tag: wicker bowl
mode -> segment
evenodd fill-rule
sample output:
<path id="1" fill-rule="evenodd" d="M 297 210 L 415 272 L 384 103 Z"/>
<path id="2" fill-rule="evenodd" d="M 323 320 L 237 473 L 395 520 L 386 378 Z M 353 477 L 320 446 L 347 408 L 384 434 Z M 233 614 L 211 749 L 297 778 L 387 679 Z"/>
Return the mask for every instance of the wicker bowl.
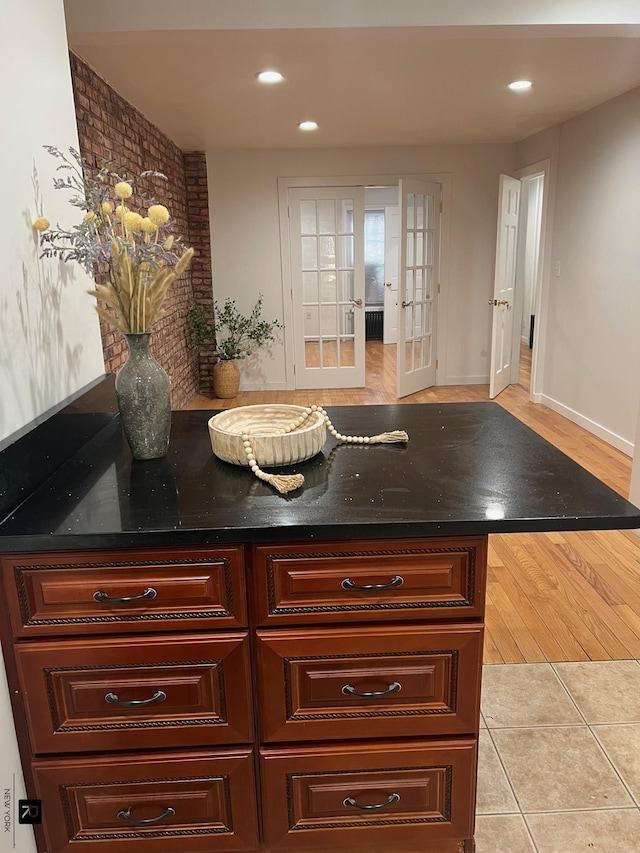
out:
<path id="1" fill-rule="evenodd" d="M 276 434 L 277 430 L 286 428 L 305 413 L 306 409 L 300 406 L 276 404 L 244 406 L 226 410 L 210 418 L 208 424 L 213 453 L 222 460 L 237 465 L 248 465 L 242 438 L 243 433 L 250 432 L 252 449 L 258 466 L 269 467 L 296 464 L 312 457 L 320 451 L 326 440 L 326 429 L 323 416 L 317 411 L 312 412 L 301 426 L 285 434 Z"/>

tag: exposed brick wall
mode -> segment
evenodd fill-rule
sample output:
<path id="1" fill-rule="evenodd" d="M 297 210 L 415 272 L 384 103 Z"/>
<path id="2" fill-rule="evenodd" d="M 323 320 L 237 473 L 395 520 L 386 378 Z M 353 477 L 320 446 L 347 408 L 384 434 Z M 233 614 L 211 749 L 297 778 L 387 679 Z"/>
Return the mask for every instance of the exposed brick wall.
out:
<path id="1" fill-rule="evenodd" d="M 190 245 L 194 247 L 195 253 L 191 269 L 191 273 L 194 301 L 204 305 L 211 305 L 213 291 L 208 191 L 206 155 L 202 152 L 186 152 L 184 156 L 188 202 L 189 236 Z M 200 347 L 199 360 L 200 373 L 199 380 L 199 389 L 202 394 L 212 395 L 213 369 L 215 358 L 212 346 Z"/>
<path id="2" fill-rule="evenodd" d="M 188 346 L 186 314 L 194 296 L 194 281 L 198 282 L 198 300 L 205 300 L 208 274 L 209 301 L 211 301 L 211 264 L 209 243 L 208 208 L 206 181 L 205 155 L 198 153 L 185 155 L 174 143 L 113 89 L 80 58 L 72 53 L 70 59 L 81 154 L 92 167 L 110 164 L 112 169 L 123 176 L 136 177 L 143 171 L 151 169 L 164 173 L 169 181 L 151 178 L 136 182 L 136 196 L 141 189 L 168 207 L 175 221 L 174 234 L 182 236 L 186 245 L 193 245 L 197 253 L 191 268 L 174 283 L 165 304 L 165 315 L 156 323 L 150 349 L 172 379 L 172 408 L 184 408 L 198 391 L 200 384 L 197 349 Z M 105 364 L 107 372 L 115 372 L 126 359 L 126 343 L 121 335 L 101 324 Z M 207 214 L 206 233 L 201 217 L 204 209 Z M 203 167 L 205 184 L 200 187 Z M 192 226 L 189 220 L 190 214 L 196 217 Z M 198 191 L 196 197 L 190 198 L 192 190 Z"/>

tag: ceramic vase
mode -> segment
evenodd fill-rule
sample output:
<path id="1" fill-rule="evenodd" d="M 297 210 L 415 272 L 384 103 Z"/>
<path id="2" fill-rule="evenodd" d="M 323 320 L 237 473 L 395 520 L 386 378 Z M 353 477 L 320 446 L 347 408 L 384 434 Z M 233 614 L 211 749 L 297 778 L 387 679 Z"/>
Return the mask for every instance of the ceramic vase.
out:
<path id="1" fill-rule="evenodd" d="M 149 351 L 150 333 L 124 334 L 129 350 L 128 359 L 116 375 L 115 388 L 122 424 L 133 458 L 137 460 L 148 460 L 161 458 L 167 455 L 171 423 L 170 383 L 168 375 Z"/>

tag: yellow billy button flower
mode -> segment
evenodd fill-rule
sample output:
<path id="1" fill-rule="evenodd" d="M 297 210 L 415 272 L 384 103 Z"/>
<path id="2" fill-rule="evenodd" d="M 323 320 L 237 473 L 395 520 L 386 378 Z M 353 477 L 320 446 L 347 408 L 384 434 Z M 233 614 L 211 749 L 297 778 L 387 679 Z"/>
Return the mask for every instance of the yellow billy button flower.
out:
<path id="1" fill-rule="evenodd" d="M 174 240 L 174 236 L 170 235 L 165 241 L 163 245 L 163 247 L 166 251 L 170 251 L 173 245 Z"/>
<path id="2" fill-rule="evenodd" d="M 102 203 L 101 208 L 102 213 L 106 216 L 110 216 L 113 212 L 113 207 L 111 203 L 107 201 Z"/>
<path id="3" fill-rule="evenodd" d="M 144 217 L 142 220 L 142 231 L 146 234 L 153 234 L 158 230 L 158 226 L 148 217 Z"/>
<path id="4" fill-rule="evenodd" d="M 84 222 L 90 222 L 96 218 L 96 216 L 94 212 L 93 211 L 89 211 L 85 214 L 84 218 Z"/>
<path id="5" fill-rule="evenodd" d="M 125 214 L 123 220 L 124 227 L 131 232 L 139 232 L 143 230 L 142 224 L 143 222 L 143 218 L 139 213 L 130 211 Z"/>
<path id="6" fill-rule="evenodd" d="M 164 225 L 169 221 L 170 217 L 169 211 L 165 206 L 158 204 L 149 207 L 148 214 L 149 219 L 158 226 Z"/>
<path id="7" fill-rule="evenodd" d="M 50 225 L 49 220 L 44 217 L 38 217 L 32 224 L 33 229 L 40 232 L 43 232 L 49 229 Z"/>
<path id="8" fill-rule="evenodd" d="M 122 220 L 125 215 L 129 212 L 129 210 L 125 205 L 121 204 L 116 207 L 115 212 L 117 217 Z"/>
<path id="9" fill-rule="evenodd" d="M 114 192 L 117 198 L 124 200 L 129 198 L 133 195 L 133 190 L 130 184 L 125 181 L 121 181 L 115 185 Z"/>

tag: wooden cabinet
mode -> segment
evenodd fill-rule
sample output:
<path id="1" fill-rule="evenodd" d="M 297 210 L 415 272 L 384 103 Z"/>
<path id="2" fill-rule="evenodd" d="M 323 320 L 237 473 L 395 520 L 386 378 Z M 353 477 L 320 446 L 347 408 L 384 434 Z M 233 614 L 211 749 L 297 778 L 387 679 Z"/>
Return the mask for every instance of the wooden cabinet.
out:
<path id="1" fill-rule="evenodd" d="M 258 632 L 259 714 L 263 741 L 282 741 L 422 737 L 429 735 L 469 734 L 477 731 L 479 722 L 480 667 L 482 651 L 482 629 L 476 625 L 446 626 L 396 626 L 339 628 L 315 630 Z"/>
<path id="2" fill-rule="evenodd" d="M 254 555 L 256 612 L 259 625 L 282 625 L 381 621 L 482 619 L 484 611 L 484 585 L 486 558 L 486 538 L 462 538 L 457 540 L 447 539 L 366 541 L 351 547 L 342 542 L 303 544 L 294 548 L 290 546 L 257 546 Z"/>
<path id="3" fill-rule="evenodd" d="M 162 635 L 138 638 L 134 644 L 130 639 L 75 639 L 22 643 L 16 649 L 19 676 L 28 700 L 26 711 L 33 750 L 38 754 L 238 743 L 250 743 L 253 739 L 252 702 L 247 634 L 205 635 Z"/>
<path id="4" fill-rule="evenodd" d="M 153 850 L 162 853 L 214 853 L 254 849 L 258 842 L 258 822 L 252 749 L 231 750 L 135 754 L 87 758 L 35 760 L 33 766 L 36 789 L 43 802 L 48 848 L 51 853 L 95 853 L 106 849 L 111 853 L 148 853 Z"/>
<path id="5" fill-rule="evenodd" d="M 25 734 L 19 737 L 31 796 L 42 799 L 46 853 L 97 853 L 106 846 L 115 853 L 253 851 L 350 851 L 396 849 L 408 853 L 471 853 L 473 840 L 486 560 L 486 537 L 260 545 L 8 555 L 1 558 L 4 595 L 10 618 L 2 630 L 7 669 Z"/>
<path id="6" fill-rule="evenodd" d="M 205 619 L 211 628 L 246 627 L 247 623 L 243 554 L 241 546 L 213 549 L 155 549 L 151 551 L 75 552 L 56 554 L 8 555 L 2 559 L 13 633 L 17 637 L 114 633 L 200 629 Z"/>
<path id="7" fill-rule="evenodd" d="M 476 743 L 473 738 L 401 744 L 387 742 L 318 747 L 261 749 L 264 802 L 265 840 L 269 846 L 297 851 L 305 847 L 333 851 L 334 847 L 353 846 L 358 852 L 378 847 L 401 852 L 410 849 L 430 851 L 430 842 L 469 837 L 473 834 L 473 812 L 469 807 L 475 796 Z"/>

